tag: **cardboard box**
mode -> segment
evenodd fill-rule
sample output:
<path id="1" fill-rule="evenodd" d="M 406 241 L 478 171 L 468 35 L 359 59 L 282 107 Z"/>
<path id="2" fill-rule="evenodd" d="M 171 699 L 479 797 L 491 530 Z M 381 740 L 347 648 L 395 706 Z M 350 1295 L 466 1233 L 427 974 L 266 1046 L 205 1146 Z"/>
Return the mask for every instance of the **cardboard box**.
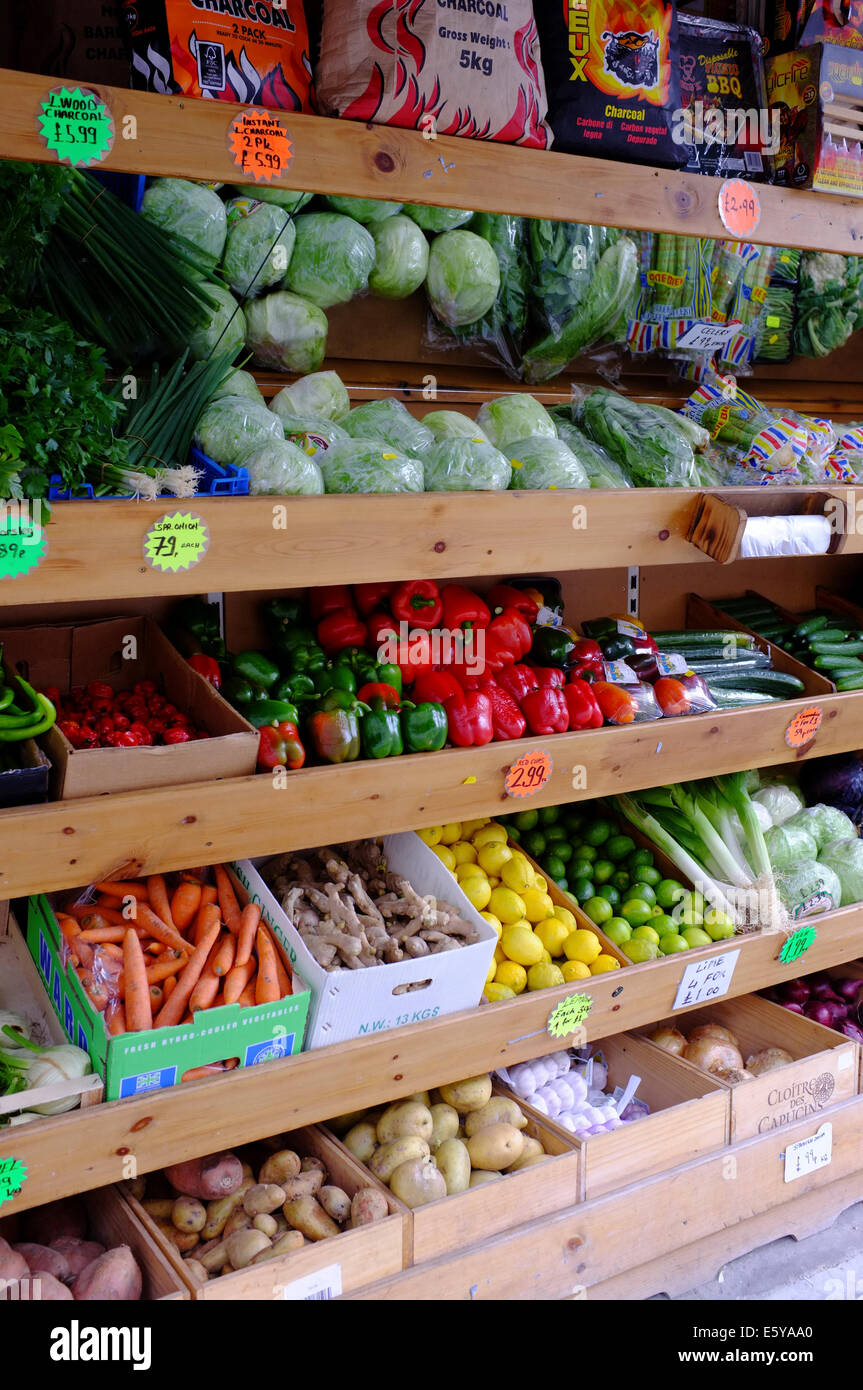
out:
<path id="1" fill-rule="evenodd" d="M 311 989 L 310 1016 L 305 1049 L 309 1050 L 474 1007 L 478 1004 L 497 940 L 495 932 L 470 904 L 458 884 L 431 849 L 413 831 L 382 837 L 389 868 L 406 877 L 419 894 L 431 894 L 458 907 L 461 916 L 475 926 L 481 940 L 454 950 L 366 969 L 327 971 L 316 962 L 294 926 L 260 876 L 258 868 L 266 859 L 240 861 L 231 866 L 253 902 L 261 904 L 291 962 Z M 408 990 L 404 987 L 424 981 L 424 988 Z"/>
<path id="2" fill-rule="evenodd" d="M 254 774 L 259 734 L 187 663 L 150 618 L 131 616 L 80 623 L 3 629 L 0 638 L 8 663 L 39 690 L 53 684 L 63 693 L 94 680 L 108 683 L 116 690 L 129 689 L 139 680 L 151 678 L 174 705 L 211 734 L 209 738 L 184 744 L 130 748 L 75 749 L 56 727 L 43 737 L 53 766 L 52 794 L 59 800 Z"/>
<path id="3" fill-rule="evenodd" d="M 60 929 L 49 897 L 42 895 L 29 898 L 26 941 L 68 1039 L 89 1053 L 95 1070 L 105 1081 L 105 1100 L 119 1099 L 177 1085 L 187 1070 L 238 1056 L 240 1068 L 297 1054 L 302 1048 L 310 997 L 301 976 L 294 972 L 295 993 L 276 1003 L 241 1007 L 238 1003 L 197 1012 L 193 1023 L 111 1036 L 106 1031 L 102 1014 L 93 1007 L 71 963 L 64 964 Z M 264 905 L 261 918 L 277 935 L 281 934 Z M 247 900 L 240 889 L 241 902 Z"/>
<path id="4" fill-rule="evenodd" d="M 769 57 L 818 43 L 826 43 L 858 49 L 863 48 L 863 4 L 856 0 L 796 0 L 770 0 L 764 27 L 765 52 Z"/>
<path id="5" fill-rule="evenodd" d="M 766 65 L 768 103 L 772 113 L 778 111 L 780 119 L 779 148 L 774 161 L 774 182 L 783 186 L 808 188 L 845 195 L 863 197 L 863 52 L 831 44 L 816 44 L 771 58 Z"/>

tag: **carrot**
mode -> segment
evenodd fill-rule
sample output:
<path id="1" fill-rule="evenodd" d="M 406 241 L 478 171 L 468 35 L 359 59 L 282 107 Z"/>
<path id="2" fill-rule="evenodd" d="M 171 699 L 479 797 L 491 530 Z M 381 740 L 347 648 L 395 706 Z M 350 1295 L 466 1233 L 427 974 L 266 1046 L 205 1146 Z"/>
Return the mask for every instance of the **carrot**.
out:
<path id="1" fill-rule="evenodd" d="M 194 927 L 189 934 L 194 945 L 196 947 L 214 922 L 221 928 L 221 911 L 218 905 L 214 903 L 208 904 L 202 904 L 195 919 Z"/>
<path id="2" fill-rule="evenodd" d="M 184 931 L 194 919 L 201 902 L 201 884 L 183 880 L 175 890 L 171 900 L 171 913 L 173 922 L 178 931 Z"/>
<path id="3" fill-rule="evenodd" d="M 220 940 L 217 935 L 199 979 L 193 990 L 189 1000 L 189 1008 L 192 1013 L 211 1007 L 215 1001 L 221 982 L 220 977 L 215 974 L 214 967 L 215 959 L 220 947 Z"/>
<path id="4" fill-rule="evenodd" d="M 181 1082 L 199 1079 L 209 1076 L 221 1073 L 224 1069 L 223 1064 L 219 1063 L 212 1063 L 190 1069 L 182 1075 Z"/>
<path id="5" fill-rule="evenodd" d="M 188 950 L 188 944 L 183 938 L 175 927 L 171 927 L 159 918 L 155 912 L 146 904 L 138 903 L 136 924 L 142 926 L 157 940 L 176 950 L 183 951 Z"/>
<path id="6" fill-rule="evenodd" d="M 256 962 L 251 959 L 244 966 L 235 965 L 224 978 L 223 991 L 223 1002 L 227 1004 L 236 1003 L 245 987 L 256 971 Z"/>
<path id="7" fill-rule="evenodd" d="M 166 978 L 163 985 L 163 1000 L 166 1002 L 176 987 L 177 981 L 176 976 L 173 975 Z"/>
<path id="8" fill-rule="evenodd" d="M 81 928 L 74 918 L 58 914 L 58 921 L 64 941 L 74 959 L 78 959 L 77 950 L 77 939 L 81 933 Z"/>
<path id="9" fill-rule="evenodd" d="M 236 939 L 227 931 L 222 939 L 215 957 L 213 966 L 214 972 L 218 977 L 225 977 L 231 969 L 235 962 Z"/>
<path id="10" fill-rule="evenodd" d="M 155 1019 L 155 1027 L 170 1026 L 180 1022 L 184 1015 L 191 995 L 203 971 L 210 953 L 219 936 L 220 928 L 219 922 L 215 921 L 193 951 L 181 974 L 177 978 L 177 985 Z"/>
<path id="11" fill-rule="evenodd" d="M 107 925 L 98 927 L 89 928 L 80 932 L 81 940 L 97 943 L 110 942 L 123 942 L 127 928 L 119 926 Z"/>
<path id="12" fill-rule="evenodd" d="M 280 993 L 278 997 L 281 999 L 292 995 L 292 979 L 289 969 L 284 963 L 280 949 L 271 932 L 266 926 L 262 925 L 259 929 L 263 931 L 272 944 L 276 963 L 276 970 Z"/>
<path id="13" fill-rule="evenodd" d="M 236 934 L 239 928 L 240 909 L 236 894 L 225 867 L 218 863 L 214 868 L 219 903 L 222 911 L 222 917 L 229 930 Z"/>
<path id="14" fill-rule="evenodd" d="M 105 1025 L 108 1032 L 113 1036 L 125 1033 L 127 1030 L 124 1006 L 118 998 L 111 1001 L 105 1011 Z"/>
<path id="15" fill-rule="evenodd" d="M 77 973 L 83 987 L 95 1009 L 100 1012 L 104 1010 L 109 1002 L 108 995 L 105 989 L 95 981 L 90 970 L 79 966 Z"/>
<path id="16" fill-rule="evenodd" d="M 242 1007 L 254 1006 L 256 1002 L 256 985 L 255 983 L 256 977 L 253 976 L 242 992 L 237 1002 Z"/>
<path id="17" fill-rule="evenodd" d="M 121 947 L 113 943 L 103 943 L 98 946 L 97 950 L 102 968 L 112 968 L 110 962 L 122 962 L 123 954 Z"/>
<path id="18" fill-rule="evenodd" d="M 258 928 L 256 943 L 258 959 L 258 970 L 255 994 L 255 1003 L 260 1004 L 275 1002 L 279 999 L 279 987 L 275 955 L 275 946 L 265 929 Z"/>
<path id="19" fill-rule="evenodd" d="M 202 903 L 214 903 L 218 902 L 218 893 L 215 885 L 209 884 L 203 884 L 201 892 L 201 899 Z"/>
<path id="20" fill-rule="evenodd" d="M 147 902 L 149 898 L 147 884 L 137 881 L 104 881 L 98 882 L 93 885 L 97 891 L 117 899 L 121 899 L 127 896 L 132 896 L 141 901 Z"/>
<path id="21" fill-rule="evenodd" d="M 122 912 L 109 907 L 97 906 L 80 918 L 82 926 L 86 928 L 113 925 L 118 925 L 124 928 L 135 920 L 134 916 L 124 917 Z"/>
<path id="22" fill-rule="evenodd" d="M 128 1029 L 133 1032 L 151 1029 L 153 1022 L 151 1004 L 144 957 L 138 936 L 134 929 L 130 927 L 125 934 L 123 942 L 123 956 L 125 987 L 125 1004 Z"/>
<path id="23" fill-rule="evenodd" d="M 149 985 L 149 992 L 151 1009 L 158 1009 L 164 1001 L 164 992 L 161 985 Z"/>
<path id="24" fill-rule="evenodd" d="M 253 903 L 248 903 L 242 910 L 240 915 L 236 951 L 236 963 L 243 966 L 250 958 L 261 916 L 260 907 Z"/>
<path id="25" fill-rule="evenodd" d="M 155 874 L 150 876 L 148 880 L 149 898 L 149 903 L 158 916 L 170 927 L 175 927 L 171 913 L 171 909 L 164 876 L 160 874 Z"/>
<path id="26" fill-rule="evenodd" d="M 155 962 L 147 966 L 146 971 L 147 979 L 150 984 L 157 984 L 179 973 L 187 962 L 190 952 L 183 955 L 164 955 Z"/>

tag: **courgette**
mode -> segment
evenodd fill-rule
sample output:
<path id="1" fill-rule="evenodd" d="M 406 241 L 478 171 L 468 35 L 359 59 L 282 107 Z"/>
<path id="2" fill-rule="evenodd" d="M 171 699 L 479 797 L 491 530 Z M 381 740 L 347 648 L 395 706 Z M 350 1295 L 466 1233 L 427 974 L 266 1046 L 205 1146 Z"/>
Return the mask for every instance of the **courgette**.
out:
<path id="1" fill-rule="evenodd" d="M 830 619 L 824 614 L 820 614 L 807 619 L 806 621 L 800 623 L 795 630 L 795 637 L 803 639 L 811 636 L 820 630 L 828 627 Z"/>
<path id="2" fill-rule="evenodd" d="M 815 657 L 813 664 L 815 669 L 829 673 L 846 674 L 863 673 L 863 661 L 856 657 L 843 658 L 819 655 Z"/>
<path id="3" fill-rule="evenodd" d="M 846 691 L 855 690 L 863 688 L 863 673 L 860 674 L 843 676 L 836 680 L 837 691 Z"/>

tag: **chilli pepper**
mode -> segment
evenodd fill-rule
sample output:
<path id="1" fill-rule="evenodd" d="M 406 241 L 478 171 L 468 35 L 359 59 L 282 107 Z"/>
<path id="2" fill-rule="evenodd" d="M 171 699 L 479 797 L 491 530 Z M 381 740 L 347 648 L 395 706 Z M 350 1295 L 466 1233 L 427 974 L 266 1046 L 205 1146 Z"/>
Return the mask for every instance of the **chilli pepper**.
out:
<path id="1" fill-rule="evenodd" d="M 129 726 L 128 731 L 136 735 L 138 739 L 139 744 L 149 746 L 153 744 L 154 740 L 154 731 L 145 724 L 139 721 L 134 721 Z M 120 726 L 119 720 L 116 721 L 116 732 L 126 732 Z"/>
<path id="2" fill-rule="evenodd" d="M 368 710 L 345 692 L 331 692 L 323 698 L 320 707 L 309 717 L 308 726 L 317 755 L 326 763 L 337 763 L 356 760 L 359 756 L 361 746 L 360 723 L 360 714 Z M 338 702 L 341 695 L 351 703 L 346 708 Z"/>
<path id="3" fill-rule="evenodd" d="M 547 667 L 540 667 L 538 666 L 533 668 L 539 687 L 552 686 L 564 686 L 566 677 L 564 672 L 560 668 L 551 666 Z"/>
<path id="4" fill-rule="evenodd" d="M 493 738 L 497 741 L 519 738 L 524 734 L 526 727 L 526 720 L 515 700 L 510 693 L 494 682 L 484 689 L 491 701 Z"/>
<path id="5" fill-rule="evenodd" d="M 448 716 L 444 705 L 440 702 L 425 700 L 415 705 L 406 704 L 401 707 L 400 720 L 404 746 L 407 752 L 412 753 L 428 751 L 437 751 L 443 748 L 446 742 L 448 733 Z"/>
<path id="6" fill-rule="evenodd" d="M 391 610 L 394 618 L 400 621 L 406 621 L 413 627 L 427 630 L 440 625 L 443 612 L 443 606 L 436 581 L 430 580 L 417 580 L 398 584 L 391 595 Z"/>
<path id="7" fill-rule="evenodd" d="M 448 725 L 448 735 L 451 743 L 458 747 L 482 746 L 493 739 L 492 704 L 490 695 L 483 690 L 463 691 L 460 697 L 455 697 L 445 702 Z"/>
<path id="8" fill-rule="evenodd" d="M 549 734 L 566 732 L 569 727 L 569 712 L 563 688 L 554 686 L 546 686 L 530 692 L 522 699 L 520 707 L 532 734 Z"/>
<path id="9" fill-rule="evenodd" d="M 447 699 L 460 697 L 463 687 L 449 669 L 442 671 L 434 671 L 418 676 L 413 685 L 413 698 L 416 703 L 430 702 L 443 704 Z"/>
<path id="10" fill-rule="evenodd" d="M 162 735 L 164 743 L 170 745 L 192 741 L 193 736 L 189 729 L 184 727 L 167 728 Z M 124 741 L 131 739 L 137 742 L 137 735 L 133 735 L 130 731 L 114 735 L 121 742 L 121 746 L 125 746 Z"/>
<path id="11" fill-rule="evenodd" d="M 477 628 L 486 628 L 491 620 L 491 612 L 485 601 L 475 592 L 464 586 L 456 584 L 448 584 L 440 591 L 443 613 L 443 625 L 453 631 L 462 631 Z"/>
<path id="12" fill-rule="evenodd" d="M 345 607 L 329 613 L 321 619 L 317 627 L 318 642 L 328 656 L 334 656 L 346 647 L 358 647 L 365 644 L 367 637 L 366 625 L 357 615 L 353 607 Z"/>
<path id="13" fill-rule="evenodd" d="M 340 584 L 314 588 L 309 590 L 308 601 L 309 613 L 313 621 L 317 622 L 331 614 L 347 609 L 353 610 L 354 604 L 349 585 Z"/>
<path id="14" fill-rule="evenodd" d="M 258 769 L 271 769 L 281 765 L 291 770 L 297 770 L 304 765 L 306 754 L 295 722 L 281 721 L 274 724 L 262 726 L 259 732 L 259 742 L 257 758 Z"/>
<path id="15" fill-rule="evenodd" d="M 387 697 L 373 696 L 370 700 L 370 707 L 361 720 L 360 727 L 362 754 L 368 758 L 379 758 L 400 755 L 403 751 L 403 745 L 398 696 L 392 704 Z M 375 686 L 368 686 L 367 690 L 374 690 Z"/>
<path id="16" fill-rule="evenodd" d="M 587 638 L 580 638 L 574 643 L 569 679 L 578 678 L 584 678 L 586 673 L 590 674 L 594 679 L 604 679 L 604 660 L 601 648 L 595 639 Z"/>
<path id="17" fill-rule="evenodd" d="M 532 628 L 533 640 L 530 652 L 530 661 L 538 666 L 556 666 L 567 670 L 572 663 L 576 643 L 563 628 L 537 625 Z"/>
<path id="18" fill-rule="evenodd" d="M 529 691 L 540 688 L 535 669 L 524 664 L 519 663 L 505 668 L 496 674 L 495 680 L 497 684 L 511 695 L 518 704 Z"/>
<path id="19" fill-rule="evenodd" d="M 528 623 L 532 625 L 536 621 L 539 609 L 537 602 L 529 595 L 523 591 L 511 585 L 505 584 L 496 584 L 490 589 L 487 596 L 488 603 L 496 615 L 502 613 L 505 608 L 514 608 L 523 615 Z"/>
<path id="20" fill-rule="evenodd" d="M 221 688 L 221 673 L 219 665 L 215 658 L 200 653 L 187 657 L 187 663 L 217 690 Z"/>
<path id="21" fill-rule="evenodd" d="M 373 582 L 353 585 L 354 602 L 358 611 L 363 617 L 367 617 L 374 610 L 384 608 L 391 594 L 396 587 L 396 582 Z"/>
<path id="22" fill-rule="evenodd" d="M 401 693 L 393 686 L 380 682 L 370 682 L 361 687 L 356 696 L 360 702 L 370 704 L 374 701 L 381 701 L 387 709 L 398 708 L 401 700 Z"/>
<path id="23" fill-rule="evenodd" d="M 591 684 L 580 678 L 570 676 L 569 680 L 563 691 L 569 716 L 569 729 L 574 731 L 589 728 L 600 728 L 604 722 L 604 717 Z"/>
<path id="24" fill-rule="evenodd" d="M 294 705 L 286 701 L 266 698 L 254 701 L 243 709 L 242 714 L 254 727 L 259 728 L 266 724 L 272 724 L 284 722 L 298 724 L 298 712 Z"/>

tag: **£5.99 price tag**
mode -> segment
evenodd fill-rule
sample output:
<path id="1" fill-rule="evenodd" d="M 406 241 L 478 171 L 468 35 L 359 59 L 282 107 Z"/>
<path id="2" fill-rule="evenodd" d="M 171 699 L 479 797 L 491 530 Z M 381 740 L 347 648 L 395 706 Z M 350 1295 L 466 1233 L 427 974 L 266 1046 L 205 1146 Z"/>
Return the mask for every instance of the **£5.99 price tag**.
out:
<path id="1" fill-rule="evenodd" d="M 740 955 L 740 949 L 727 951 L 709 958 L 688 964 L 685 968 L 673 1005 L 674 1009 L 688 1007 L 699 1003 L 712 1001 L 726 994 L 729 988 L 736 963 Z"/>
<path id="2" fill-rule="evenodd" d="M 50 151 L 54 152 L 59 162 L 67 162 L 73 166 L 84 166 L 103 161 L 112 148 L 114 137 L 114 123 L 109 109 L 96 93 L 79 87 L 73 89 L 62 87 L 50 92 L 40 104 L 40 133 Z"/>
<path id="3" fill-rule="evenodd" d="M 788 1183 L 830 1164 L 832 1157 L 832 1123 L 826 1122 L 820 1126 L 814 1135 L 787 1146 L 784 1155 L 784 1182 Z"/>

